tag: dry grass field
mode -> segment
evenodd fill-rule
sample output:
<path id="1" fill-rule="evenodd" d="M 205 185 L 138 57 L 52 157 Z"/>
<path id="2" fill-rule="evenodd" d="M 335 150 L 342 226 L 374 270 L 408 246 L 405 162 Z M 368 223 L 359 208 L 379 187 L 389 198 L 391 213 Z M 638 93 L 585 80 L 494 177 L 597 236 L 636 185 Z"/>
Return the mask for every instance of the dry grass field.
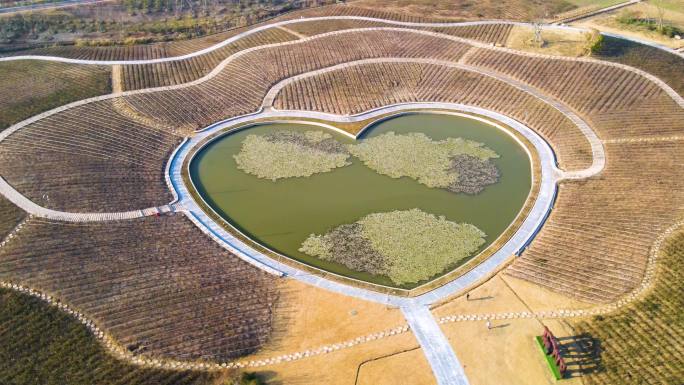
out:
<path id="1" fill-rule="evenodd" d="M 643 40 L 651 41 L 672 48 L 684 48 L 684 40 L 676 38 L 672 35 L 682 35 L 681 31 L 684 29 L 684 5 L 681 0 L 646 0 L 611 12 L 599 14 L 595 16 L 573 22 L 572 25 L 595 28 L 603 31 Z M 657 32 L 656 21 L 661 17 L 659 7 L 662 11 L 663 25 L 667 27 L 673 27 L 678 29 L 672 34 Z M 629 19 L 636 19 L 630 23 Z"/>
<path id="2" fill-rule="evenodd" d="M 684 322 L 681 309 L 684 304 L 684 298 L 681 294 L 684 290 L 684 233 L 680 230 L 665 242 L 658 266 L 654 288 L 640 301 L 615 313 L 605 316 L 573 322 L 573 326 L 577 333 L 589 335 L 600 341 L 602 370 L 588 376 L 585 383 L 592 384 L 645 384 L 652 383 L 678 385 L 684 377 L 684 361 L 681 342 L 684 334 Z"/>
<path id="3" fill-rule="evenodd" d="M 33 61 L 0 62 L 0 131 L 11 125 L 47 110 L 78 100 L 111 92 L 111 70 L 104 66 L 89 66 L 51 62 Z"/>
<path id="4" fill-rule="evenodd" d="M 598 37 L 592 33 L 562 30 L 546 30 L 542 31 L 541 37 L 543 41 L 541 44 L 534 41 L 535 35 L 534 28 L 526 26 L 514 26 L 501 43 L 511 49 L 536 53 L 547 55 L 553 55 L 573 57 L 579 57 L 589 55 L 592 51 L 592 46 Z"/>
<path id="5" fill-rule="evenodd" d="M 24 284 L 55 296 L 83 312 L 107 330 L 132 353 L 189 360 L 202 359 L 225 361 L 254 352 L 270 339 L 273 315 L 279 295 L 275 277 L 259 270 L 227 252 L 197 229 L 187 218 L 177 214 L 172 216 L 156 217 L 126 221 L 84 224 L 57 223 L 34 219 L 13 239 L 0 249 L 0 279 Z"/>

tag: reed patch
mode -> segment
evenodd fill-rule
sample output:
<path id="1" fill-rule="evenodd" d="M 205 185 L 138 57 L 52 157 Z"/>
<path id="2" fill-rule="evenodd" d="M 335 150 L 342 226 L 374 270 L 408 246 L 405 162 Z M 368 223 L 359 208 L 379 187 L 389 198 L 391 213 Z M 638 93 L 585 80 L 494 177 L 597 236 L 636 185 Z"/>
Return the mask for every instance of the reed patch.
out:
<path id="1" fill-rule="evenodd" d="M 343 264 L 351 269 L 389 277 L 396 285 L 415 283 L 429 279 L 469 257 L 485 243 L 485 233 L 472 224 L 451 222 L 442 216 L 438 216 L 415 209 L 370 214 L 351 224 L 340 225 L 323 235 L 311 234 L 303 243 L 300 251 L 319 258 Z"/>
<path id="2" fill-rule="evenodd" d="M 241 150 L 234 158 L 239 169 L 258 177 L 275 181 L 279 179 L 297 177 L 307 177 L 319 173 L 327 172 L 352 164 L 348 160 L 349 154 L 344 145 L 337 141 L 329 134 L 319 131 L 308 131 L 304 132 L 290 131 L 281 131 L 262 135 L 248 135 L 243 142 Z"/>
<path id="3" fill-rule="evenodd" d="M 475 194 L 481 192 L 486 186 L 498 182 L 499 172 L 496 166 L 491 162 L 491 158 L 499 158 L 498 154 L 481 143 L 460 138 L 452 138 L 436 141 L 422 133 L 397 134 L 393 132 L 388 132 L 382 135 L 366 139 L 358 144 L 348 146 L 349 152 L 360 159 L 366 166 L 381 174 L 394 178 L 409 177 L 431 188 L 440 188 L 459 193 Z"/>

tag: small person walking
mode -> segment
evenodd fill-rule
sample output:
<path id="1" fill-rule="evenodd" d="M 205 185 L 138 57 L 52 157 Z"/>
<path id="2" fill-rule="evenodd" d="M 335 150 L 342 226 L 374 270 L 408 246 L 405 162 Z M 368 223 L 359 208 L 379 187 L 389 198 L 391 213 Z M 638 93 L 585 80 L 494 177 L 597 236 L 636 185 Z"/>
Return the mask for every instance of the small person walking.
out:
<path id="1" fill-rule="evenodd" d="M 466 295 L 466 300 L 469 301 L 470 301 L 470 295 L 469 291 Z"/>
<path id="2" fill-rule="evenodd" d="M 492 321 L 488 320 L 486 322 L 487 329 L 490 330 L 491 330 L 491 322 Z"/>

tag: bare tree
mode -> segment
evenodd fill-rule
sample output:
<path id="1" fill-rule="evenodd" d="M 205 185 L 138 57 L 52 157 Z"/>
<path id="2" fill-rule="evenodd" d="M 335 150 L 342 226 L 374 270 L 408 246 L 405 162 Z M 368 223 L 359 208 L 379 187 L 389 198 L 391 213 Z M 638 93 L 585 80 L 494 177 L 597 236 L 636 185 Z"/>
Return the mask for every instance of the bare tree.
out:
<path id="1" fill-rule="evenodd" d="M 664 17 L 665 9 L 663 5 L 663 0 L 653 0 L 653 4 L 655 5 L 657 13 L 657 20 L 656 18 L 657 26 L 657 30 L 662 33 L 664 26 Z"/>

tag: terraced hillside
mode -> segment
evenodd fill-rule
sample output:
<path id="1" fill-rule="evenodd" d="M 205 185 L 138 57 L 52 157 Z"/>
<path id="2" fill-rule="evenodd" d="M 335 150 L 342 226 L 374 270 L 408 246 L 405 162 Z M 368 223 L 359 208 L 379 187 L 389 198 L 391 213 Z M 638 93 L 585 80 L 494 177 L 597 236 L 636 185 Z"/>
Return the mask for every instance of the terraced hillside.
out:
<path id="1" fill-rule="evenodd" d="M 103 66 L 90 66 L 40 61 L 23 61 L 0 62 L 0 131 L 11 125 L 47 110 L 78 100 L 111 92 L 111 68 Z"/>
<path id="2" fill-rule="evenodd" d="M 654 83 L 634 72 L 596 62 L 590 62 L 533 57 L 496 50 L 477 49 L 474 53 L 469 55 L 466 62 L 472 65 L 498 71 L 528 83 L 555 96 L 578 111 L 585 114 L 600 113 L 620 109 L 627 110 L 662 95 L 663 91 Z"/>
<path id="3" fill-rule="evenodd" d="M 259 107 L 269 88 L 282 79 L 342 62 L 371 57 L 424 57 L 447 60 L 456 60 L 467 50 L 467 45 L 458 42 L 437 40 L 429 36 L 399 31 L 361 31 L 328 35 L 300 43 L 296 42 L 280 46 L 252 51 L 233 60 L 215 77 L 198 85 L 165 92 L 129 96 L 125 99 L 141 114 L 158 117 L 168 124 L 199 128 L 229 117 L 255 112 Z"/>
<path id="4" fill-rule="evenodd" d="M 550 16 L 573 7 L 567 2 L 555 0 L 544 1 L 540 0 L 507 0 L 503 1 L 489 0 L 474 2 L 453 1 L 447 0 L 425 1 L 420 0 L 411 2 L 394 0 L 362 0 L 343 5 L 338 5 L 304 10 L 300 14 L 310 17 L 317 15 L 340 14 L 347 15 L 374 17 L 395 20 L 413 22 L 435 22 L 449 20 L 528 20 L 539 16 L 543 17 L 546 11 Z"/>
<path id="5" fill-rule="evenodd" d="M 160 64 L 90 66 L 31 61 L 0 62 L 0 128 L 70 101 L 110 92 L 117 91 L 162 87 L 168 89 L 137 92 L 81 105 L 47 116 L 19 128 L 0 140 L 0 176 L 25 197 L 42 207 L 76 213 L 124 212 L 166 205 L 174 199 L 165 179 L 166 161 L 184 137 L 205 138 L 195 131 L 224 119 L 264 111 L 264 115 L 291 110 L 351 115 L 389 105 L 414 102 L 459 103 L 498 112 L 533 128 L 555 149 L 560 177 L 585 173 L 586 179 L 562 179 L 550 215 L 531 243 L 502 273 L 529 281 L 514 284 L 540 293 L 544 287 L 566 296 L 542 294 L 553 300 L 613 304 L 641 285 L 655 241 L 674 223 L 684 219 L 684 108 L 666 87 L 637 71 L 610 62 L 625 63 L 653 73 L 679 91 L 678 71 L 666 71 L 678 62 L 654 54 L 659 64 L 638 62 L 643 55 L 597 53 L 598 60 L 554 58 L 495 48 L 507 40 L 512 24 L 496 23 L 445 28 L 425 27 L 413 31 L 374 21 L 339 20 L 306 22 L 265 30 L 201 56 Z M 431 365 L 445 358 L 420 338 L 440 336 L 425 303 L 445 299 L 419 299 L 420 303 L 370 292 L 371 306 L 356 297 L 341 307 L 339 299 L 359 292 L 309 290 L 308 284 L 334 284 L 322 277 L 298 271 L 279 279 L 236 257 L 206 235 L 191 220 L 190 198 L 181 199 L 170 214 L 124 221 L 70 223 L 29 216 L 0 195 L 0 281 L 19 283 L 49 294 L 84 314 L 136 356 L 222 363 L 245 357 L 248 366 L 262 365 L 295 373 L 293 383 L 318 383 L 319 361 L 359 373 L 359 366 L 388 354 L 387 341 L 398 333 L 377 333 L 381 326 L 416 334 L 403 334 L 406 345 L 425 353 Z M 36 379 L 45 383 L 225 384 L 228 374 L 140 369 L 114 360 L 71 318 L 29 297 L 2 289 L 0 293 L 0 383 L 27 384 Z M 604 370 L 587 377 L 588 384 L 678 383 L 682 376 L 681 262 L 684 234 L 680 232 L 666 244 L 655 288 L 641 301 L 610 315 L 601 307 L 602 316 L 573 323 L 577 331 L 601 340 Z M 324 15 L 359 15 L 414 22 L 473 16 L 484 5 L 496 15 L 512 19 L 526 18 L 541 1 L 480 2 L 466 11 L 423 13 L 395 0 L 362 0 L 354 4 L 323 7 L 287 15 L 277 20 Z M 237 30 L 195 41 L 144 46 L 46 50 L 60 55 L 93 58 L 157 58 L 187 53 L 225 39 Z M 536 322 L 527 311 L 510 310 L 497 293 L 494 319 Z M 476 321 L 469 297 L 455 315 L 461 322 Z M 605 150 L 606 167 L 594 173 L 592 150 Z M 486 331 L 493 337 L 519 332 L 505 326 Z M 547 318 L 583 316 L 583 312 L 555 311 Z M 473 45 L 435 32 L 486 43 Z M 390 306 L 390 299 L 403 306 L 402 312 Z"/>
<path id="6" fill-rule="evenodd" d="M 167 204 L 173 199 L 164 180 L 164 169 L 167 158 L 180 141 L 179 137 L 136 121 L 115 111 L 111 101 L 91 103 L 50 116 L 29 125 L 10 135 L 0 143 L 0 174 L 10 185 L 36 203 L 48 208 L 64 211 L 97 212 L 114 212 L 140 209 Z"/>
<path id="7" fill-rule="evenodd" d="M 513 25 L 508 23 L 499 23 L 446 27 L 420 27 L 418 26 L 410 27 L 379 21 L 344 19 L 338 20 L 321 20 L 305 21 L 287 25 L 286 28 L 306 36 L 313 36 L 319 34 L 342 30 L 364 28 L 391 27 L 401 27 L 418 29 L 431 31 L 474 40 L 486 43 L 503 44 L 505 43 L 512 29 Z"/>
<path id="8" fill-rule="evenodd" d="M 681 310 L 684 305 L 684 298 L 681 294 L 684 290 L 684 232 L 679 231 L 665 242 L 659 262 L 654 288 L 646 297 L 634 304 L 613 314 L 573 323 L 575 330 L 598 340 L 601 348 L 600 356 L 603 370 L 595 372 L 585 378 L 585 383 L 592 384 L 679 384 L 684 376 L 684 361 L 681 342 L 684 337 L 684 322 Z"/>
<path id="9" fill-rule="evenodd" d="M 600 59 L 628 65 L 641 69 L 658 77 L 669 85 L 681 95 L 684 94 L 684 58 L 654 47 L 625 40 L 611 37 L 605 37 L 604 42 L 601 46 L 601 49 L 593 53 L 594 56 Z"/>
<path id="10" fill-rule="evenodd" d="M 34 219 L 10 242 L 0 248 L 0 280 L 16 282 L 49 293 L 83 312 L 108 331 L 134 354 L 158 356 L 188 360 L 201 359 L 224 361 L 256 351 L 270 338 L 272 313 L 278 297 L 275 278 L 232 255 L 202 233 L 184 216 L 176 215 L 117 222 L 78 224 L 57 223 Z"/>
<path id="11" fill-rule="evenodd" d="M 510 275 L 526 279 L 557 291 L 588 301 L 611 302 L 634 289 L 642 280 L 650 248 L 657 236 L 684 214 L 682 205 L 684 185 L 681 173 L 684 162 L 676 155 L 682 151 L 682 141 L 666 142 L 609 143 L 607 149 L 609 159 L 607 167 L 600 177 L 577 183 L 562 183 L 557 201 L 549 219 L 530 247 L 507 271 Z"/>
<path id="12" fill-rule="evenodd" d="M 3 242 L 8 234 L 25 218 L 25 213 L 20 209 L 14 205 L 4 197 L 0 197 L 0 242 Z"/>
<path id="13" fill-rule="evenodd" d="M 215 68 L 218 64 L 229 56 L 239 51 L 250 48 L 268 44 L 272 44 L 295 40 L 296 36 L 280 29 L 273 28 L 250 35 L 244 38 L 203 55 L 193 57 L 189 59 L 153 64 L 123 65 L 123 90 L 131 90 L 174 85 L 191 82 L 205 76 Z"/>
<path id="14" fill-rule="evenodd" d="M 123 380 L 127 385 L 213 385 L 226 375 L 213 372 L 197 372 L 169 370 L 148 369 L 114 359 L 95 338 L 88 329 L 73 318 L 36 298 L 7 289 L 0 289 L 0 380 L 3 384 L 26 385 L 56 383 L 76 385 L 90 385 L 95 384 L 108 385 L 121 384 Z"/>
<path id="15" fill-rule="evenodd" d="M 541 133 L 556 149 L 561 167 L 569 169 L 582 169 L 591 164 L 591 150 L 587 140 L 573 123 L 560 112 L 542 101 L 506 83 L 474 72 L 434 64 L 418 63 L 395 63 L 388 62 L 355 65 L 350 67 L 305 78 L 288 84 L 277 95 L 274 105 L 277 109 L 296 110 L 310 110 L 341 114 L 355 114 L 387 105 L 410 102 L 446 102 L 473 105 L 514 117 Z"/>

